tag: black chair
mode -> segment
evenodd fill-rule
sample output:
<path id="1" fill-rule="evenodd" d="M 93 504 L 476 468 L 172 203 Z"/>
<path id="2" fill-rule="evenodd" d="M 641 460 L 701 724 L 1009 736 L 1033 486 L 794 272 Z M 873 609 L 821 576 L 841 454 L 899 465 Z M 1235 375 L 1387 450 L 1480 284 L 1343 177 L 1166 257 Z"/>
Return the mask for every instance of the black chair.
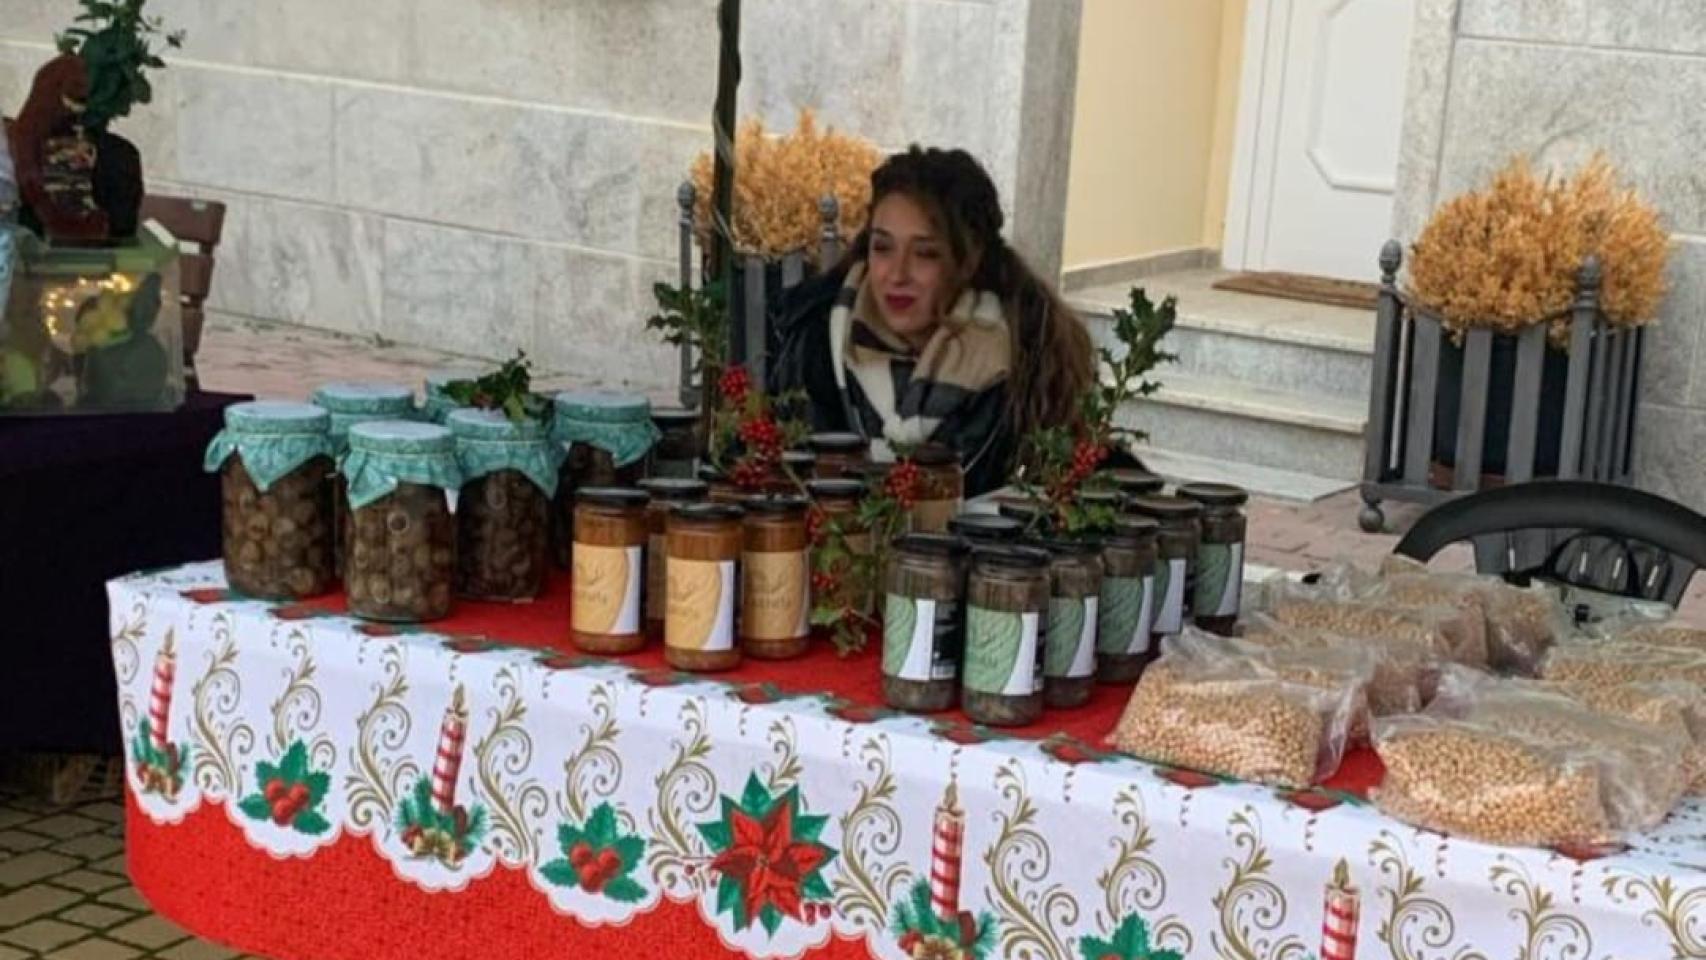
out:
<path id="1" fill-rule="evenodd" d="M 1583 481 L 1540 481 L 1493 489 L 1442 504 L 1425 514 L 1395 548 L 1395 553 L 1426 563 L 1452 543 L 1471 542 L 1477 570 L 1523 584 L 1536 578 L 1633 598 L 1678 604 L 1697 570 L 1706 565 L 1706 517 L 1671 501 L 1627 487 Z"/>

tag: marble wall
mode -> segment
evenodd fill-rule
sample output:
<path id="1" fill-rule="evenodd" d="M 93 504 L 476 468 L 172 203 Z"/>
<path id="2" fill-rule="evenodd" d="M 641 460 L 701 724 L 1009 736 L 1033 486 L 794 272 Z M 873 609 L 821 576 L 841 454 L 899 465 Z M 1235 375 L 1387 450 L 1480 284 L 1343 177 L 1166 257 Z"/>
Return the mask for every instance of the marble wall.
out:
<path id="1" fill-rule="evenodd" d="M 673 378 L 673 357 L 643 332 L 653 282 L 673 275 L 675 191 L 693 157 L 706 146 L 718 62 L 715 0 L 153 0 L 148 8 L 189 33 L 187 46 L 156 79 L 156 101 L 118 127 L 143 149 L 152 187 L 223 200 L 231 207 L 211 304 L 217 312 L 310 325 L 490 357 L 525 348 L 555 370 L 661 390 Z M 1047 270 L 1059 269 L 1078 43 L 1080 0 L 745 0 L 742 114 L 760 114 L 772 128 L 790 128 L 799 108 L 814 107 L 825 121 L 893 149 L 914 141 L 966 147 L 985 160 L 1007 200 L 1014 242 Z M 76 13 L 74 0 L 5 0 L 0 23 L 0 111 L 15 112 L 53 37 Z"/>
<path id="2" fill-rule="evenodd" d="M 1706 350 L 1701 344 L 1706 318 L 1706 169 L 1700 162 L 1706 134 L 1706 3 L 1665 0 L 1418 0 L 1394 235 L 1411 241 L 1436 203 L 1481 183 L 1514 153 L 1527 152 L 1544 166 L 1574 166 L 1603 150 L 1641 192 L 1660 206 L 1674 235 L 1671 292 L 1659 322 L 1649 335 L 1638 436 L 1637 482 L 1644 488 L 1706 510 Z"/>

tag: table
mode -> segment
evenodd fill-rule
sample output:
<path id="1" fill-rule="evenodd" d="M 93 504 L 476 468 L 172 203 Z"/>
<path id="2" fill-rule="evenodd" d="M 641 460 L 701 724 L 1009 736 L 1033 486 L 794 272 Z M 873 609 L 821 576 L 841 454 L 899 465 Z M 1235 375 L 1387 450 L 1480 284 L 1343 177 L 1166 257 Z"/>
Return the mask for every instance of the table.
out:
<path id="1" fill-rule="evenodd" d="M 280 607 L 231 596 L 215 564 L 118 579 L 109 586 L 120 708 L 129 750 L 127 846 L 133 882 L 161 913 L 203 936 L 274 958 L 653 956 L 1143 958 L 1662 958 L 1706 955 L 1706 807 L 1694 800 L 1661 828 L 1615 849 L 1566 852 L 1488 847 L 1398 825 L 1358 798 L 1369 773 L 1294 794 L 1165 769 L 1097 749 L 1124 696 L 1105 688 L 1088 707 L 1012 738 L 944 718 L 897 716 L 873 706 L 875 653 L 840 662 L 829 652 L 714 679 L 671 672 L 655 652 L 608 660 L 558 650 L 567 629 L 564 583 L 530 606 L 473 605 L 428 631 L 365 626 L 342 615 L 339 598 Z"/>
<path id="2" fill-rule="evenodd" d="M 10 691 L 0 699 L 0 726 L 6 749 L 117 753 L 118 744 L 111 661 L 106 651 L 105 582 L 131 570 L 179 564 L 217 554 L 219 547 L 218 477 L 202 473 L 202 452 L 221 426 L 224 407 L 245 397 L 199 393 L 174 413 L 0 418 L 0 610 L 5 610 L 4 647 Z"/>

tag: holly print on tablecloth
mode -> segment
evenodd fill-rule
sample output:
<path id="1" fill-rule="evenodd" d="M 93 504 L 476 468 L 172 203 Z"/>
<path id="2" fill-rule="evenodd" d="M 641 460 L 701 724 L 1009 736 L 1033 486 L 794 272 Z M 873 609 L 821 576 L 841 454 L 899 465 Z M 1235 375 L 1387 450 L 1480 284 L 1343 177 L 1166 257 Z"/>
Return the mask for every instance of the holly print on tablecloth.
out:
<path id="1" fill-rule="evenodd" d="M 620 833 L 615 809 L 608 803 L 600 803 L 591 813 L 584 825 L 562 824 L 558 831 L 558 843 L 563 856 L 544 865 L 541 872 L 547 881 L 559 886 L 577 888 L 592 894 L 601 894 L 620 903 L 636 903 L 645 897 L 645 889 L 630 876 L 645 852 L 645 840 L 635 835 Z"/>
<path id="2" fill-rule="evenodd" d="M 144 718 L 130 744 L 131 754 L 141 789 L 144 793 L 157 794 L 169 801 L 175 800 L 184 785 L 184 772 L 188 767 L 191 747 L 167 741 L 162 748 L 153 733 L 151 722 Z"/>
<path id="3" fill-rule="evenodd" d="M 311 769 L 306 745 L 301 739 L 292 742 L 277 766 L 263 761 L 256 764 L 256 779 L 259 792 L 245 797 L 240 803 L 240 809 L 251 818 L 289 827 L 305 834 L 317 837 L 330 829 L 330 824 L 320 810 L 331 781 L 328 773 Z"/>
<path id="4" fill-rule="evenodd" d="M 897 937 L 901 948 L 912 960 L 985 960 L 996 944 L 996 919 L 986 911 L 975 917 L 969 912 L 960 912 L 954 920 L 943 920 L 933 908 L 931 886 L 929 880 L 919 880 L 914 884 L 907 899 L 895 905 L 890 927 Z"/>
<path id="5" fill-rule="evenodd" d="M 454 869 L 475 849 L 485 834 L 488 826 L 486 809 L 478 804 L 471 811 L 459 804 L 443 809 L 434 802 L 431 778 L 423 776 L 417 780 L 414 790 L 400 805 L 397 823 L 404 844 L 416 858 L 432 857 L 445 866 Z"/>
<path id="6" fill-rule="evenodd" d="M 1130 914 L 1125 917 L 1118 928 L 1108 940 L 1092 937 L 1085 937 L 1078 943 L 1083 960 L 1183 960 L 1182 954 L 1174 950 L 1152 948 L 1149 929 L 1146 921 L 1136 914 Z"/>
<path id="7" fill-rule="evenodd" d="M 739 803 L 726 795 L 721 797 L 721 819 L 696 825 L 715 855 L 708 868 L 718 876 L 717 914 L 729 913 L 738 932 L 746 929 L 756 920 L 773 936 L 785 917 L 809 923 L 830 914 L 831 891 L 821 872 L 837 854 L 819 839 L 829 817 L 803 814 L 797 785 L 773 796 L 755 774 L 750 774 Z"/>

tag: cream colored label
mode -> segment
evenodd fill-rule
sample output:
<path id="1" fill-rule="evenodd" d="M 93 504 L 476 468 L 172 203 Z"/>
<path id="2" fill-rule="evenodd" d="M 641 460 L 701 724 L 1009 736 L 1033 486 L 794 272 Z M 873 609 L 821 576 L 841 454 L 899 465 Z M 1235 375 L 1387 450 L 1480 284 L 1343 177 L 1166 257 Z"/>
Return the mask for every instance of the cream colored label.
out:
<path id="1" fill-rule="evenodd" d="M 627 635 L 640 632 L 641 599 L 640 592 L 643 575 L 641 547 L 609 547 L 576 543 L 573 550 L 571 622 L 575 632 L 596 635 Z"/>
<path id="2" fill-rule="evenodd" d="M 733 560 L 709 561 L 669 558 L 667 572 L 667 606 L 665 622 L 665 644 L 680 649 L 707 652 L 725 652 L 733 649 L 735 641 L 734 622 L 736 587 L 736 564 Z"/>
<path id="3" fill-rule="evenodd" d="M 811 603 L 808 553 L 804 550 L 783 552 L 754 552 L 745 554 L 742 583 L 741 632 L 743 636 L 760 640 L 779 640 L 799 638 L 808 635 Z"/>
<path id="4" fill-rule="evenodd" d="M 646 553 L 645 617 L 649 621 L 664 620 L 667 609 L 667 555 L 666 551 L 667 537 L 661 533 L 649 537 Z"/>

